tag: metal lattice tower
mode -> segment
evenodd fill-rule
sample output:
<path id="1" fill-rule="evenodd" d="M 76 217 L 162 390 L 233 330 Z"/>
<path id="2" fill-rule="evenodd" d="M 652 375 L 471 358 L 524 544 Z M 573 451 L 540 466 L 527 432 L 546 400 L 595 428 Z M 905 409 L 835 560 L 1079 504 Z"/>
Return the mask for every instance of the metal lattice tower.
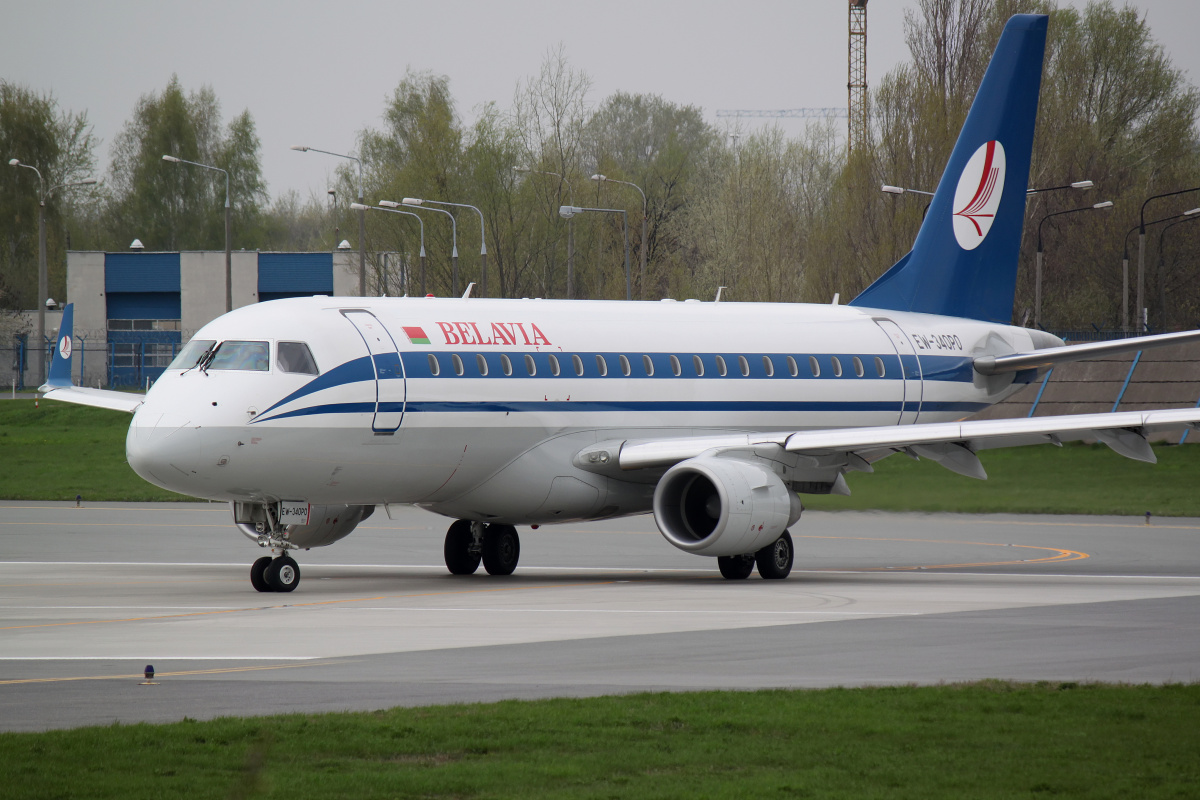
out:
<path id="1" fill-rule="evenodd" d="M 867 99 L 866 47 L 867 39 L 867 0 L 849 0 L 848 89 L 848 151 L 852 152 L 867 141 L 868 128 Z"/>

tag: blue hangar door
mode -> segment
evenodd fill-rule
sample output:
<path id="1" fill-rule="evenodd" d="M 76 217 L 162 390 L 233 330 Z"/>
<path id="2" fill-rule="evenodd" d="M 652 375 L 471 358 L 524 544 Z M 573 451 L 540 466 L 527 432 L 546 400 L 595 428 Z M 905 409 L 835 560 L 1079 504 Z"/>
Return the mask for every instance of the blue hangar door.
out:
<path id="1" fill-rule="evenodd" d="M 404 372 L 395 341 L 383 323 L 371 312 L 360 309 L 344 309 L 340 312 L 355 328 L 362 339 L 371 358 L 375 374 L 375 406 L 371 430 L 377 435 L 392 435 L 399 429 L 404 414 L 406 397 L 406 385 Z"/>

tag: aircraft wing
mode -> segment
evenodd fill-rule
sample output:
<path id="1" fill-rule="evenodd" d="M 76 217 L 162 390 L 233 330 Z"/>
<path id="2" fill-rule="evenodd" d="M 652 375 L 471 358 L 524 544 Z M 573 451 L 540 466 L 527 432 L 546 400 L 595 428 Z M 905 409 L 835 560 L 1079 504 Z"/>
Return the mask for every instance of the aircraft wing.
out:
<path id="1" fill-rule="evenodd" d="M 589 462 L 590 455 L 608 450 L 618 449 L 617 464 L 624 470 L 667 466 L 707 453 L 736 450 L 783 450 L 825 466 L 841 465 L 850 470 L 869 471 L 871 462 L 897 452 L 928 458 L 955 472 L 982 480 L 987 476 L 975 453 L 984 449 L 1095 438 L 1122 456 L 1153 463 L 1157 460 L 1146 438 L 1148 434 L 1165 430 L 1200 427 L 1200 408 L 1177 409 L 925 424 L 709 436 L 601 443 L 580 453 L 576 462 Z"/>
<path id="2" fill-rule="evenodd" d="M 59 387 L 47 384 L 39 388 L 47 399 L 132 413 L 144 402 L 144 395 L 140 394 L 73 386 Z"/>

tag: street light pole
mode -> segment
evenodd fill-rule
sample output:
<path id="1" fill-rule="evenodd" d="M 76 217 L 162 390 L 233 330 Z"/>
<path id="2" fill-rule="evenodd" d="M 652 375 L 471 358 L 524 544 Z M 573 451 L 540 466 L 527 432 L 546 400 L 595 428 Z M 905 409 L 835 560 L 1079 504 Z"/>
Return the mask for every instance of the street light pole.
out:
<path id="1" fill-rule="evenodd" d="M 1188 189 L 1165 193 L 1149 197 L 1142 205 L 1139 217 L 1138 273 L 1137 286 L 1137 301 L 1136 312 L 1138 319 L 1143 319 L 1144 262 L 1145 250 L 1145 226 L 1144 213 L 1146 205 L 1154 199 L 1179 195 L 1196 191 L 1200 191 L 1200 186 Z M 1144 325 L 1139 324 L 1139 330 L 1144 331 Z"/>
<path id="2" fill-rule="evenodd" d="M 39 183 L 39 197 L 38 238 L 39 246 L 38 269 L 38 331 L 37 350 L 39 354 L 38 361 L 38 387 L 46 382 L 46 333 L 45 315 L 48 296 L 48 274 L 45 213 L 47 200 L 57 189 L 96 184 L 95 179 L 88 179 L 83 181 L 60 184 L 45 190 L 42 174 L 35 166 L 22 163 L 18 158 L 10 158 L 9 166 L 22 167 L 33 170 L 37 175 Z"/>
<path id="3" fill-rule="evenodd" d="M 627 301 L 631 301 L 631 282 L 628 235 L 627 212 L 623 209 L 596 208 L 578 207 L 565 205 L 560 207 L 559 214 L 565 219 L 570 220 L 574 215 L 584 212 L 618 213 L 622 215 L 624 240 L 624 253 L 626 296 Z"/>
<path id="4" fill-rule="evenodd" d="M 303 145 L 292 145 L 290 149 L 301 152 L 316 152 L 354 161 L 358 167 L 358 204 L 365 209 L 364 196 L 363 168 L 361 159 L 353 156 L 323 150 Z M 359 296 L 366 296 L 365 242 L 365 210 L 359 210 L 359 251 L 360 259 L 359 282 Z"/>
<path id="5" fill-rule="evenodd" d="M 647 227 L 648 221 L 646 193 L 638 186 L 631 182 L 609 178 L 601 173 L 590 176 L 592 180 L 600 182 L 610 182 L 630 186 L 636 189 L 643 199 L 640 259 L 640 299 L 645 300 L 646 296 L 647 239 Z"/>
<path id="6" fill-rule="evenodd" d="M 230 176 L 227 170 L 213 166 L 185 160 L 164 153 L 162 160 L 172 163 L 181 163 L 200 167 L 206 169 L 223 173 L 225 177 L 226 190 L 225 195 L 225 273 L 226 309 L 227 313 L 233 310 L 232 296 L 231 257 L 231 216 L 230 193 Z"/>
<path id="7" fill-rule="evenodd" d="M 361 211 L 373 210 L 393 213 L 413 217 L 418 220 L 420 227 L 420 290 L 423 297 L 426 292 L 426 258 L 423 219 L 419 214 L 407 211 L 402 211 L 392 207 L 372 207 L 355 203 L 350 208 Z"/>
<path id="8" fill-rule="evenodd" d="M 1164 218 L 1134 225 L 1127 232 L 1123 240 L 1123 257 L 1122 261 L 1123 283 L 1122 308 L 1122 326 L 1125 333 L 1129 333 L 1129 317 L 1128 312 L 1129 290 L 1129 267 L 1128 238 L 1134 232 L 1158 224 L 1187 217 L 1188 218 L 1200 214 L 1200 206 L 1181 213 Z"/>
<path id="9" fill-rule="evenodd" d="M 450 218 L 452 225 L 452 293 L 456 297 L 458 293 L 459 277 L 456 226 L 456 219 L 452 213 L 442 209 L 419 206 L 415 207 L 443 214 Z M 406 198 L 403 203 L 389 200 L 381 200 L 377 205 L 390 209 L 395 209 L 408 204 Z M 422 266 L 423 278 L 422 292 L 424 293 L 424 265 Z"/>
<path id="10" fill-rule="evenodd" d="M 1038 225 L 1038 238 L 1036 258 L 1035 295 L 1035 307 L 1034 326 L 1041 329 L 1042 282 L 1043 276 L 1043 244 L 1042 227 L 1046 220 L 1056 216 L 1091 210 L 1109 209 L 1113 207 L 1112 201 L 1103 201 L 1092 205 L 1048 214 L 1042 217 Z"/>
<path id="11" fill-rule="evenodd" d="M 574 258 L 575 252 L 574 245 L 573 220 L 568 218 L 568 246 L 566 292 L 567 299 L 574 299 Z M 553 176 L 559 178 L 561 182 L 567 186 L 569 200 L 573 207 L 573 189 L 570 183 L 565 177 L 558 173 L 536 170 L 514 166 L 513 171 Z"/>
<path id="12" fill-rule="evenodd" d="M 408 206 L 422 206 L 427 203 L 437 205 L 466 208 L 474 210 L 480 218 L 481 230 L 481 294 L 486 297 L 488 292 L 487 269 L 487 259 L 486 240 L 483 215 L 479 208 L 472 205 L 452 202 L 430 200 L 418 198 L 403 198 L 402 203 Z M 455 291 L 457 295 L 457 280 L 455 280 Z"/>

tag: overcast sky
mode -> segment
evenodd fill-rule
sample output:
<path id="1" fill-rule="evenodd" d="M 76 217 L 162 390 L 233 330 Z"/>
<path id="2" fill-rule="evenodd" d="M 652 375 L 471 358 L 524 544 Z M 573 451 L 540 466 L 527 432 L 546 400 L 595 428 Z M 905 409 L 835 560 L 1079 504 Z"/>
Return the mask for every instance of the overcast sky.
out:
<path id="1" fill-rule="evenodd" d="M 700 106 L 711 123 L 717 110 L 845 106 L 847 71 L 847 0 L 607 0 L 591 3 L 515 0 L 480 2 L 457 0 L 360 0 L 353 2 L 218 0 L 187 4 L 158 0 L 41 0 L 12 4 L 5 11 L 5 43 L 0 49 L 0 77 L 42 92 L 52 92 L 63 108 L 86 112 L 101 142 L 100 170 L 107 170 L 108 148 L 143 94 L 161 92 L 174 72 L 187 92 L 209 84 L 221 102 L 223 122 L 248 108 L 257 124 L 265 178 L 272 196 L 289 189 L 324 196 L 336 158 L 289 150 L 293 143 L 350 153 L 361 129 L 379 128 L 385 103 L 408 67 L 447 75 L 460 114 L 469 124 L 478 105 L 492 101 L 507 110 L 518 82 L 537 74 L 547 54 L 561 44 L 571 65 L 592 78 L 591 104 L 617 91 L 657 94 L 672 102 Z M 1200 83 L 1200 3 L 1195 0 L 1135 0 L 1130 3 L 1145 12 L 1156 39 L 1193 83 Z M 871 0 L 868 13 L 868 81 L 871 86 L 906 56 L 902 33 L 903 10 L 916 7 L 913 0 Z"/>

